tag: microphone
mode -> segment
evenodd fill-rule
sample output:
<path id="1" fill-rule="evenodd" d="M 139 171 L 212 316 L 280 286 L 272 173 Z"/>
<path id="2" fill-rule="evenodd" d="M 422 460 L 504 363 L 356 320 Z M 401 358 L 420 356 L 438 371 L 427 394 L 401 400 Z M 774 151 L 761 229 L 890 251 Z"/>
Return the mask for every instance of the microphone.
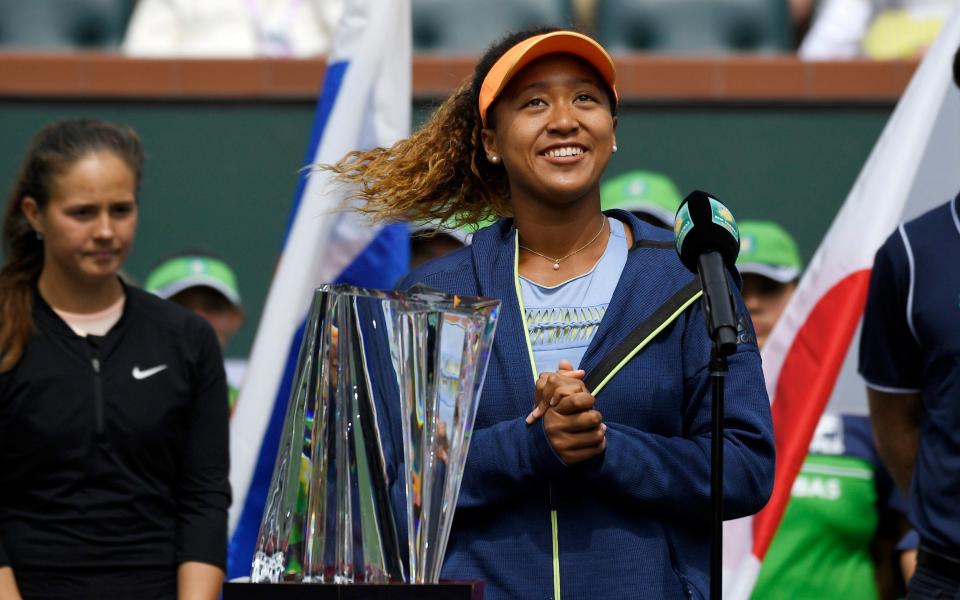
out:
<path id="1" fill-rule="evenodd" d="M 715 345 L 718 356 L 728 356 L 736 351 L 738 327 L 733 298 L 726 275 L 726 268 L 733 268 L 739 251 L 740 236 L 736 222 L 731 212 L 723 204 L 706 192 L 695 190 L 686 196 L 676 214 L 675 227 L 675 245 L 681 261 L 687 269 L 699 275 L 703 291 L 704 309 L 708 332 Z"/>

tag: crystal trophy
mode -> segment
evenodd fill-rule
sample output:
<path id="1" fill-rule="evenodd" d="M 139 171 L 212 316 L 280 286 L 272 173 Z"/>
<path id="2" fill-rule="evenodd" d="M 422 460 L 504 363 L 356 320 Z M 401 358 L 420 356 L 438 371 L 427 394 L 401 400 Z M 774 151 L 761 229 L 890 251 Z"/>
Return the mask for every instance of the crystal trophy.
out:
<path id="1" fill-rule="evenodd" d="M 361 289 L 342 285 L 324 285 L 317 289 L 306 322 L 279 449 L 263 515 L 251 572 L 252 582 L 368 583 L 437 581 L 442 560 L 499 309 L 499 301 L 480 298 L 461 298 L 420 287 L 404 293 Z M 403 561 L 398 523 L 408 526 L 409 568 Z M 420 411 L 419 429 L 408 431 L 407 406 Z"/>
<path id="2" fill-rule="evenodd" d="M 410 300 L 395 312 L 393 327 L 398 355 L 397 375 L 402 407 L 403 455 L 406 493 L 409 560 L 409 581 L 415 583 L 434 583 L 438 581 L 457 501 L 475 416 L 493 340 L 500 304 L 499 300 L 444 295 L 422 287 L 415 287 L 409 291 Z"/>

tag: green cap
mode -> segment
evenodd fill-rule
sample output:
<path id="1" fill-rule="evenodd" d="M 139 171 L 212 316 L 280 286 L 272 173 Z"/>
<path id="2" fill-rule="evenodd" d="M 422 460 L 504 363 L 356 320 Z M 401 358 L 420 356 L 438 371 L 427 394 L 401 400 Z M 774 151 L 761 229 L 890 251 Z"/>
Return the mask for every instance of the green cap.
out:
<path id="1" fill-rule="evenodd" d="M 681 202 L 682 198 L 674 182 L 668 177 L 662 174 L 650 171 L 634 170 L 620 175 L 605 182 L 600 189 L 602 210 L 616 208 L 634 212 L 645 213 L 663 222 L 666 227 L 673 228 L 675 213 Z"/>
<path id="2" fill-rule="evenodd" d="M 737 261 L 737 269 L 744 274 L 757 274 L 781 283 L 787 283 L 796 279 L 803 267 L 795 241 L 781 226 L 769 221 L 747 221 L 739 222 L 740 242 L 740 250 Z"/>
<path id="3" fill-rule="evenodd" d="M 241 302 L 235 274 L 224 261 L 213 257 L 198 255 L 186 255 L 168 259 L 153 270 L 146 279 L 145 289 L 165 299 L 169 298 L 183 290 L 197 286 L 209 287 L 223 294 L 229 301 L 238 306 Z"/>

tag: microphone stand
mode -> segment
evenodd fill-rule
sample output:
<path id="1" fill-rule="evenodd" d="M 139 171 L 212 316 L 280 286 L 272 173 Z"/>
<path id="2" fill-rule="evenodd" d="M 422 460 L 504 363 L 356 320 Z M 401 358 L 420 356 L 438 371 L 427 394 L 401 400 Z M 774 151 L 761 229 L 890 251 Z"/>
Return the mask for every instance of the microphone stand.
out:
<path id="1" fill-rule="evenodd" d="M 737 320 L 722 258 L 717 252 L 707 252 L 699 257 L 698 271 L 704 292 L 703 303 L 708 333 L 713 341 L 709 366 L 712 394 L 711 461 L 711 548 L 710 571 L 710 599 L 722 600 L 723 501 L 723 445 L 724 387 L 728 366 L 726 357 L 735 352 L 737 343 Z"/>
<path id="2" fill-rule="evenodd" d="M 724 385 L 728 367 L 726 357 L 718 353 L 718 346 L 714 344 L 711 354 L 710 367 L 710 376 L 712 392 L 711 473 L 711 526 L 710 599 L 721 600 L 722 596 L 723 499 L 723 443 Z"/>

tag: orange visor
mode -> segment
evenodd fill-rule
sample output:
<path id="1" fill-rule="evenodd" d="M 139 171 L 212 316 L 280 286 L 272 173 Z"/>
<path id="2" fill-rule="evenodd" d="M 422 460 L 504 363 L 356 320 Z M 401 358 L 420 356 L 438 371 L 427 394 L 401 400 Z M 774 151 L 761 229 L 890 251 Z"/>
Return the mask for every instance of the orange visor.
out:
<path id="1" fill-rule="evenodd" d="M 536 59 L 553 54 L 570 54 L 584 60 L 599 72 L 612 93 L 614 103 L 619 102 L 615 84 L 616 75 L 613 60 L 600 44 L 589 37 L 572 31 L 555 31 L 526 39 L 511 48 L 498 59 L 484 79 L 479 92 L 479 109 L 483 126 L 487 126 L 487 111 L 502 92 L 512 78 L 524 67 Z"/>

